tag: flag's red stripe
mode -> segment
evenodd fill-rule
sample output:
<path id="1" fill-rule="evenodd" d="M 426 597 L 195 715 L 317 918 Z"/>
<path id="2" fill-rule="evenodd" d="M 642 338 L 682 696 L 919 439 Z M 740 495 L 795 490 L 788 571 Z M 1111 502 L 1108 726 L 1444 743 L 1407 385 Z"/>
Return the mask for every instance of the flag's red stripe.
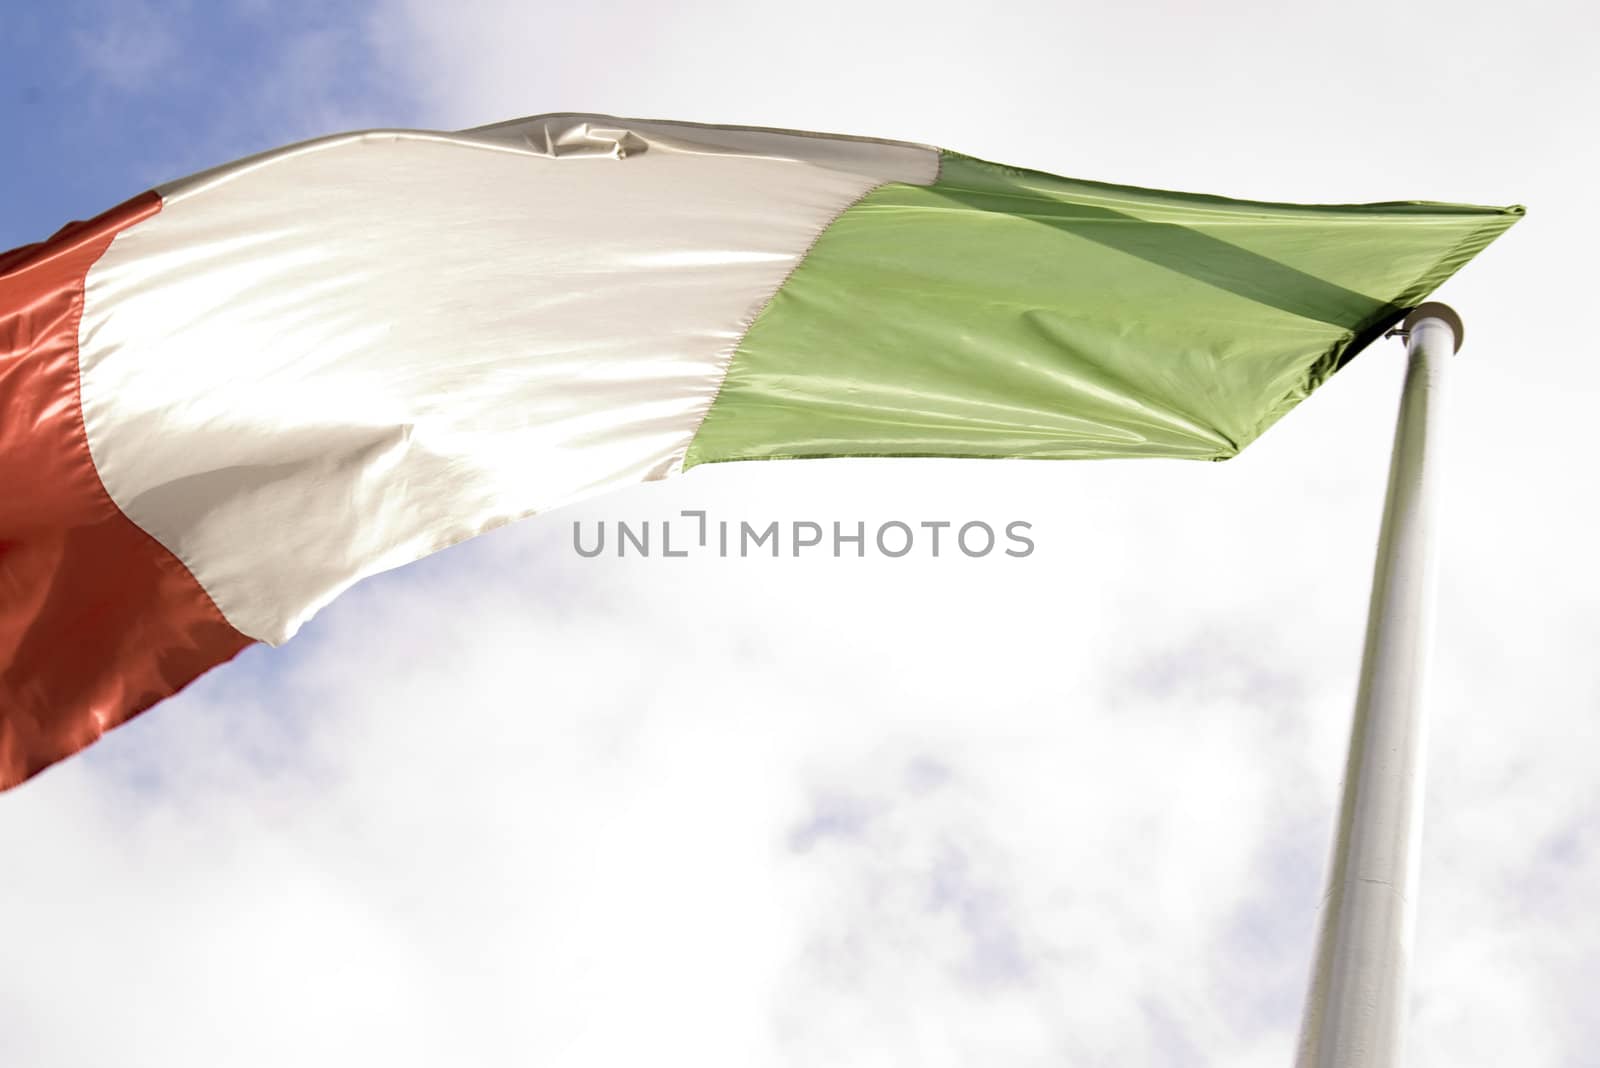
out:
<path id="1" fill-rule="evenodd" d="M 181 562 L 122 513 L 107 494 L 90 455 L 80 404 L 78 340 L 86 274 L 119 232 L 160 211 L 160 197 L 149 192 L 86 222 L 71 224 L 47 241 L 0 254 L 0 790 L 15 785 L 176 691 L 251 643 L 230 625 Z"/>

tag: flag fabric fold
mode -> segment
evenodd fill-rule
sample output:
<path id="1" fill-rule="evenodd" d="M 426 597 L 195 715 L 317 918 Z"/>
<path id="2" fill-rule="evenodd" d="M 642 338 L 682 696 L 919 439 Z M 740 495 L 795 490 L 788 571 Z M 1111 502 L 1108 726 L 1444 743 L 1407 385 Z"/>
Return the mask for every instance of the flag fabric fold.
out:
<path id="1" fill-rule="evenodd" d="M 1269 204 L 1075 181 L 910 144 L 797 132 L 553 114 L 455 133 L 371 131 L 309 141 L 175 182 L 0 259 L 0 788 L 18 784 L 255 642 L 279 643 L 352 583 L 503 524 L 605 490 L 724 460 L 849 456 L 1225 459 L 1235 455 L 1515 221 L 1522 210 L 1415 202 L 1343 206 Z"/>

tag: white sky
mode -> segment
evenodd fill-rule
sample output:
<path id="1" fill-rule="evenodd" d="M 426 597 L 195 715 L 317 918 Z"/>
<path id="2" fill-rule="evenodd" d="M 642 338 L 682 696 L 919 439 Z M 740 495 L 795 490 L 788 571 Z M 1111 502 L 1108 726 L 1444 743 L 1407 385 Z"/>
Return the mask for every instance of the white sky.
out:
<path id="1" fill-rule="evenodd" d="M 8 1066 L 373 1064 L 806 1066 L 1285 1065 L 1291 1061 L 1353 692 L 1403 351 L 1391 341 L 1373 348 L 1239 458 L 1226 464 L 897 461 L 721 465 L 533 520 L 357 587 L 282 650 L 258 649 L 0 802 L 0 1063 Z M 1592 298 L 1596 18 L 1586 4 L 1167 5 L 591 4 L 555 12 L 522 3 L 382 3 L 359 28 L 420 107 L 407 121 L 446 129 L 560 109 L 897 137 L 1078 177 L 1286 201 L 1429 199 L 1528 204 L 1530 215 L 1438 294 L 1464 314 L 1469 343 L 1452 370 L 1428 815 L 1412 1008 L 1412 1065 L 1600 1066 L 1599 790 L 1595 773 L 1600 687 L 1593 422 L 1600 377 L 1585 320 Z M 731 520 L 1031 520 L 1038 550 L 1026 559 L 579 560 L 570 549 L 571 521 L 668 519 L 691 507 Z M 344 106 L 320 100 L 316 41 L 288 58 L 285 101 L 317 132 L 337 128 Z M 146 64 L 116 65 L 95 39 L 105 79 L 151 77 Z"/>

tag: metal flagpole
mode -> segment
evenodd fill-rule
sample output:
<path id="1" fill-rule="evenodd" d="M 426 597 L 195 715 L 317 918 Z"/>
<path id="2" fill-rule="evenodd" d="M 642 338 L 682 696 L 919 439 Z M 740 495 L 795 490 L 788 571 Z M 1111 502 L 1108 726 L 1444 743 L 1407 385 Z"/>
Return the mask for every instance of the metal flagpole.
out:
<path id="1" fill-rule="evenodd" d="M 1398 1068 L 1401 1056 L 1420 849 L 1426 732 L 1423 688 L 1430 641 L 1435 570 L 1431 543 L 1440 441 L 1439 409 L 1446 366 L 1464 336 L 1460 317 L 1446 305 L 1428 302 L 1411 312 L 1404 321 L 1408 362 L 1395 436 L 1372 591 L 1359 689 L 1326 892 L 1322 903 L 1316 952 L 1300 1036 L 1297 1068 Z"/>

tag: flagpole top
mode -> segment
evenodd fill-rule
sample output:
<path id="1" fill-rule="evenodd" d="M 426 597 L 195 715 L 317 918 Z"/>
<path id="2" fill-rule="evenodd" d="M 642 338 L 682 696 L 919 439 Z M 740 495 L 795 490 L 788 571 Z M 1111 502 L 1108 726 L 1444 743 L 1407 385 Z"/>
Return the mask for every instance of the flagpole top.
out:
<path id="1" fill-rule="evenodd" d="M 1406 316 L 1400 329 L 1408 334 L 1416 324 L 1426 319 L 1437 319 L 1446 323 L 1451 329 L 1454 340 L 1454 351 L 1459 352 L 1464 339 L 1464 325 L 1458 313 L 1448 305 L 1440 302 L 1427 302 L 1411 310 Z"/>

